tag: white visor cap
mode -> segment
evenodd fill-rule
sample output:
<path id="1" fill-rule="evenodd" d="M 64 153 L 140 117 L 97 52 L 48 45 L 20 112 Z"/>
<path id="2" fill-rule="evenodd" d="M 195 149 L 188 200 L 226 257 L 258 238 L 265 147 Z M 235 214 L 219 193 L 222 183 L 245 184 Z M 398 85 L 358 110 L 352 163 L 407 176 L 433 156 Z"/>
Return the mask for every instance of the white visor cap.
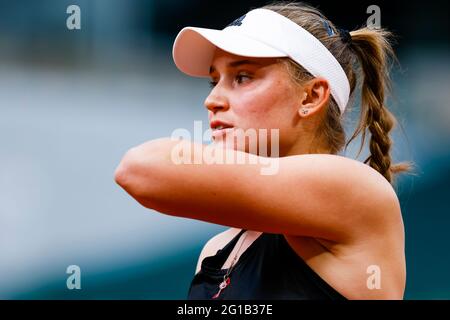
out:
<path id="1" fill-rule="evenodd" d="M 203 77 L 208 77 L 211 64 L 216 47 L 235 55 L 250 57 L 288 57 L 302 66 L 315 77 L 324 77 L 329 83 L 331 92 L 342 114 L 349 100 L 350 88 L 348 79 L 340 64 L 326 47 L 316 38 L 306 30 L 282 15 L 267 9 L 254 9 L 234 21 L 222 30 L 194 27 L 185 27 L 178 34 L 174 42 L 172 54 L 175 64 L 179 70 L 190 76 Z"/>

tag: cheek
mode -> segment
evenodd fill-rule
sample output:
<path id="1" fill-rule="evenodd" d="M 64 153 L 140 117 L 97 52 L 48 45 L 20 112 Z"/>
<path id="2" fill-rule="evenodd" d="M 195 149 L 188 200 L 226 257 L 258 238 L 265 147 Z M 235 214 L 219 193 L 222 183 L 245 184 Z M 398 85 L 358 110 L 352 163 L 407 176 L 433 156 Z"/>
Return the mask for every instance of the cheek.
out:
<path id="1" fill-rule="evenodd" d="M 295 109 L 294 92 L 289 86 L 281 81 L 263 83 L 252 90 L 240 94 L 237 101 L 234 105 L 233 111 L 237 117 L 240 124 L 247 127 L 274 128 L 279 128 L 287 124 L 292 123 L 292 117 L 295 116 Z"/>

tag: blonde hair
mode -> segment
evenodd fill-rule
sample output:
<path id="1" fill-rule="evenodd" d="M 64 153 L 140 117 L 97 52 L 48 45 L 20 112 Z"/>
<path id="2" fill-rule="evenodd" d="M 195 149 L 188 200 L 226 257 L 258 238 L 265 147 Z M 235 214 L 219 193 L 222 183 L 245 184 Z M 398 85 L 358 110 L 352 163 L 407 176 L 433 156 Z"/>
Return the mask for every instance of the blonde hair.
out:
<path id="1" fill-rule="evenodd" d="M 371 29 L 366 27 L 350 32 L 351 41 L 347 42 L 342 39 L 336 26 L 323 15 L 319 10 L 304 3 L 276 2 L 262 7 L 276 12 L 288 18 L 302 27 L 312 34 L 324 44 L 342 66 L 349 80 L 351 91 L 350 102 L 361 77 L 361 110 L 359 122 L 350 139 L 346 142 L 345 133 L 342 123 L 342 116 L 335 100 L 331 97 L 326 113 L 318 131 L 323 135 L 328 148 L 332 154 L 337 154 L 345 145 L 345 149 L 361 132 L 362 138 L 358 156 L 364 144 L 367 130 L 371 133 L 369 147 L 370 155 L 364 162 L 379 172 L 391 183 L 395 174 L 410 170 L 412 164 L 408 163 L 393 164 L 390 155 L 392 141 L 389 134 L 396 124 L 396 120 L 385 104 L 385 94 L 391 91 L 391 84 L 389 76 L 390 59 L 395 60 L 395 55 L 389 39 L 393 34 L 385 29 Z M 279 58 L 280 62 L 284 63 L 294 82 L 301 84 L 314 77 L 301 66 L 289 58 Z M 328 34 L 331 28 L 332 34 Z"/>

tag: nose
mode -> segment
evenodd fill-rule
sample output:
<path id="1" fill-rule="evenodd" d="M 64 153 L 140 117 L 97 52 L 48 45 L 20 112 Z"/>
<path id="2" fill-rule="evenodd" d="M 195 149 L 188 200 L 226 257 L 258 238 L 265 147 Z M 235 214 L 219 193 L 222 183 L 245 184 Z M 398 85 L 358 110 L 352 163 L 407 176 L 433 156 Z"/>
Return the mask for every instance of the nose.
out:
<path id="1" fill-rule="evenodd" d="M 228 100 L 224 91 L 218 87 L 220 85 L 216 85 L 211 91 L 207 98 L 205 100 L 204 104 L 207 109 L 214 114 L 219 111 L 225 111 L 229 109 L 229 104 Z"/>

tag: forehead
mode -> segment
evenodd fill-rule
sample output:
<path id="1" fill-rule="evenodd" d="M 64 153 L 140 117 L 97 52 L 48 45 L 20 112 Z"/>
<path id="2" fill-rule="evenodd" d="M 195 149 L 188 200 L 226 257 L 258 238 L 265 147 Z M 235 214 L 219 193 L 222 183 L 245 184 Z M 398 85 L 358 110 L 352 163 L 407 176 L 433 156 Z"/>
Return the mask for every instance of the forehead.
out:
<path id="1" fill-rule="evenodd" d="M 231 69 L 236 68 L 243 65 L 257 67 L 264 67 L 278 63 L 276 58 L 260 58 L 241 56 L 230 53 L 217 48 L 212 59 L 210 67 L 210 74 L 220 69 Z"/>

